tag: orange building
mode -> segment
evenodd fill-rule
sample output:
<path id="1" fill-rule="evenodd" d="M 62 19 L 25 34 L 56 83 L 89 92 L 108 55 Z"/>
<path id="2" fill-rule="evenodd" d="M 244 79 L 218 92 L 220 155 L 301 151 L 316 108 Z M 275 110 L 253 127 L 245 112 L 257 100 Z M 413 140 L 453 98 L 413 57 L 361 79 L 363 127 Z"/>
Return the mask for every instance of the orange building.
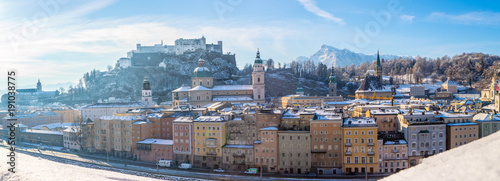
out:
<path id="1" fill-rule="evenodd" d="M 380 132 L 387 132 L 385 133 L 392 132 L 397 132 L 398 130 L 398 119 L 397 117 L 400 112 L 398 109 L 385 109 L 383 108 L 379 109 L 369 110 L 367 113 L 367 117 L 374 117 L 377 124 L 379 133 Z"/>
<path id="2" fill-rule="evenodd" d="M 166 160 L 172 160 L 173 158 L 173 141 L 171 140 L 159 139 L 145 139 L 145 140 L 137 142 L 137 150 L 138 160 L 143 161 L 157 162 L 161 159 Z"/>
<path id="3" fill-rule="evenodd" d="M 262 167 L 263 172 L 278 172 L 278 147 L 279 149 L 278 142 L 278 127 L 266 127 L 268 128 L 263 128 L 259 130 L 259 134 L 260 140 L 254 142 L 255 167 Z"/>

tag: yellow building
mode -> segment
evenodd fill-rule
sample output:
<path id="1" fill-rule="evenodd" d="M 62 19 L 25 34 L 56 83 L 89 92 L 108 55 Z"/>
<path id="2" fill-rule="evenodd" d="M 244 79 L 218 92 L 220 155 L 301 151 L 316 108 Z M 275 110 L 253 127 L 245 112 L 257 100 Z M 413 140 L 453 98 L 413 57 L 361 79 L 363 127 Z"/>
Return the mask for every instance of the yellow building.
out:
<path id="1" fill-rule="evenodd" d="M 194 167 L 204 168 L 206 167 L 214 169 L 222 166 L 222 148 L 226 143 L 226 120 L 219 116 L 201 116 L 194 120 L 193 119 L 194 127 L 195 140 L 194 163 Z"/>
<path id="2" fill-rule="evenodd" d="M 344 149 L 343 156 L 343 172 L 347 174 L 352 173 L 365 173 L 366 171 L 369 173 L 375 173 L 379 170 L 378 167 L 377 149 L 376 148 L 378 144 L 377 139 L 377 125 L 374 118 L 345 118 L 342 127 L 342 131 L 344 139 L 343 144 Z"/>

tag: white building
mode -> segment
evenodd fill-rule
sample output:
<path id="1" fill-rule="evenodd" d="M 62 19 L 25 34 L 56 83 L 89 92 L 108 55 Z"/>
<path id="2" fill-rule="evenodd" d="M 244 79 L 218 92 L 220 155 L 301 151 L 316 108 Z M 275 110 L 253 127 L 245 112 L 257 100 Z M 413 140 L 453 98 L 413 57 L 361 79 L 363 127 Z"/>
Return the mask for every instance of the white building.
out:
<path id="1" fill-rule="evenodd" d="M 421 96 L 425 96 L 425 86 L 419 85 L 413 85 L 411 86 L 410 87 L 410 96 L 414 96 L 416 97 Z"/>
<path id="2" fill-rule="evenodd" d="M 80 151 L 81 147 L 80 142 L 81 133 L 80 135 L 80 127 L 76 126 L 71 126 L 62 131 L 63 135 L 63 142 L 64 148 L 66 148 L 72 150 L 76 150 Z"/>

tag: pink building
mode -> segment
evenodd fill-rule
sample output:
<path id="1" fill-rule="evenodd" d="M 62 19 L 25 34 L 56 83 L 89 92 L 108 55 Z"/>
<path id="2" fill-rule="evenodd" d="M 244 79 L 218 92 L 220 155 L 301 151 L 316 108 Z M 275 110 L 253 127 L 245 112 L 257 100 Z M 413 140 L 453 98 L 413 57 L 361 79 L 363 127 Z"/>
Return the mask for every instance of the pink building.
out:
<path id="1" fill-rule="evenodd" d="M 408 145 L 405 140 L 403 135 L 399 133 L 393 134 L 380 134 L 378 140 L 378 151 L 379 173 L 392 173 L 400 171 L 400 170 L 408 168 L 408 154 L 407 156 L 408 151 L 407 147 Z"/>
<path id="2" fill-rule="evenodd" d="M 145 140 L 137 142 L 137 155 L 138 160 L 143 161 L 147 161 L 156 162 L 161 159 L 166 160 L 172 160 L 173 158 L 173 140 L 159 139 L 145 139 Z"/>

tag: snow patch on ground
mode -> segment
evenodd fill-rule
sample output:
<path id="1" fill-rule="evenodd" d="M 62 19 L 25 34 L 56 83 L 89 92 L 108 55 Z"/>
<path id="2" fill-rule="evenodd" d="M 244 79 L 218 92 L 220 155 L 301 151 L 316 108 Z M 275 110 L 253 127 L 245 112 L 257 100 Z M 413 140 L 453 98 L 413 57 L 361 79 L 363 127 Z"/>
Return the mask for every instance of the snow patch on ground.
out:
<path id="1" fill-rule="evenodd" d="M 97 180 L 101 181 L 112 180 L 121 180 L 125 181 L 138 180 L 145 181 L 162 179 L 160 180 L 200 180 L 198 179 L 193 179 L 155 174 L 107 167 L 62 159 L 42 155 L 38 157 L 25 154 L 16 151 L 16 173 L 12 173 L 7 170 L 11 167 L 6 164 L 0 164 L 1 174 L 0 180 L 19 181 L 44 180 L 58 180 L 93 181 Z M 7 155 L 9 154 L 8 150 L 4 148 L 0 148 L 0 155 Z M 6 163 L 7 156 L 2 156 L 0 160 L 1 162 Z"/>

